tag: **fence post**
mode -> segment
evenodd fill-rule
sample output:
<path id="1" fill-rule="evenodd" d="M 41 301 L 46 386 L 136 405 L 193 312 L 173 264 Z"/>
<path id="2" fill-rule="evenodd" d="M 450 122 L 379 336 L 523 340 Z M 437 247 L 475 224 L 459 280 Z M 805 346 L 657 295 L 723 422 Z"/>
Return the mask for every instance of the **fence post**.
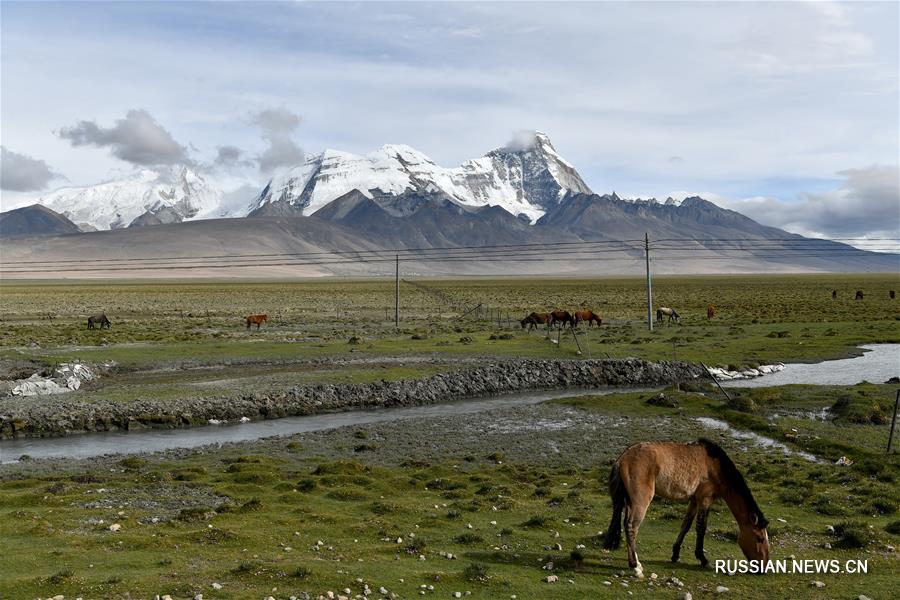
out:
<path id="1" fill-rule="evenodd" d="M 897 416 L 898 410 L 898 405 L 900 405 L 900 389 L 898 389 L 895 400 L 895 404 L 892 417 L 891 426 L 887 448 L 887 453 L 891 453 L 892 444 Z"/>

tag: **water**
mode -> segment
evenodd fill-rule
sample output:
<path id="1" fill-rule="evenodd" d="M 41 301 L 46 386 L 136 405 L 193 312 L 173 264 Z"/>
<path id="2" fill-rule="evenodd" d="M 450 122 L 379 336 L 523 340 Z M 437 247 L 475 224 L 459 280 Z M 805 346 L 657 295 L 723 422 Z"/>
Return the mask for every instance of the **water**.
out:
<path id="1" fill-rule="evenodd" d="M 498 408 L 540 403 L 547 400 L 585 393 L 605 394 L 623 391 L 646 391 L 652 388 L 604 388 L 587 390 L 561 390 L 524 393 L 425 406 L 353 411 L 267 420 L 248 423 L 169 430 L 157 429 L 95 433 L 56 438 L 10 440 L 0 441 L 0 463 L 16 461 L 22 454 L 34 458 L 87 458 L 109 454 L 132 454 L 236 442 L 394 420 L 476 413 Z M 862 345 L 865 353 L 859 357 L 812 364 L 787 364 L 783 371 L 753 379 L 722 382 L 722 386 L 741 387 L 757 387 L 793 384 L 852 385 L 864 380 L 880 383 L 900 374 L 900 344 Z M 709 428 L 728 429 L 734 437 L 748 440 L 757 445 L 775 447 L 791 453 L 786 445 L 753 433 L 733 430 L 726 423 L 712 419 L 700 419 Z M 809 460 L 816 460 L 811 454 L 795 452 Z"/>
<path id="2" fill-rule="evenodd" d="M 865 351 L 862 356 L 846 359 L 835 360 L 812 364 L 795 363 L 786 365 L 782 371 L 752 379 L 734 380 L 722 382 L 723 387 L 765 387 L 795 384 L 838 385 L 854 385 L 864 380 L 874 383 L 882 383 L 892 377 L 900 376 L 900 344 L 878 344 L 860 346 Z"/>
<path id="3" fill-rule="evenodd" d="M 794 455 L 799 456 L 811 462 L 821 462 L 817 457 L 804 451 L 794 450 L 782 443 L 761 435 L 752 432 L 734 429 L 727 423 L 717 419 L 706 417 L 699 417 L 696 420 L 708 428 L 727 432 L 736 439 L 748 441 L 757 447 L 778 449 L 787 455 Z"/>
<path id="4" fill-rule="evenodd" d="M 629 388 L 606 388 L 529 392 L 424 406 L 362 410 L 291 417 L 238 424 L 213 425 L 182 429 L 154 429 L 90 433 L 56 438 L 30 438 L 0 441 L 0 463 L 16 462 L 22 454 L 34 458 L 87 458 L 111 454 L 127 454 L 156 452 L 179 448 L 191 448 L 207 445 L 246 441 L 275 436 L 280 436 L 395 420 L 447 416 L 474 413 L 500 408 L 540 403 L 548 400 L 588 393 L 601 395 L 624 391 L 648 391 L 658 389 L 641 387 Z"/>

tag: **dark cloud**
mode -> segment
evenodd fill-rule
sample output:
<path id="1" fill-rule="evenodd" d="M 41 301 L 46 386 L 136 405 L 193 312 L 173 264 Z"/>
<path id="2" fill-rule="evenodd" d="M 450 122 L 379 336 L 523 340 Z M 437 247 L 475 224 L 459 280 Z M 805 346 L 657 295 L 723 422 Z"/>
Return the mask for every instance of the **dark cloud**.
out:
<path id="1" fill-rule="evenodd" d="M 839 188 L 822 193 L 804 193 L 797 201 L 787 202 L 769 198 L 755 198 L 725 203 L 728 207 L 743 213 L 762 223 L 801 233 L 821 234 L 830 237 L 858 237 L 886 235 L 893 237 L 900 235 L 900 169 L 896 166 L 876 166 L 866 168 L 845 170 L 837 173 L 845 178 Z"/>
<path id="2" fill-rule="evenodd" d="M 301 121 L 300 116 L 283 107 L 262 110 L 254 115 L 251 122 L 260 127 L 264 135 L 287 135 L 293 133 L 299 126 Z"/>
<path id="3" fill-rule="evenodd" d="M 227 145 L 217 147 L 217 156 L 213 164 L 218 167 L 224 167 L 245 166 L 250 162 L 242 158 L 244 154 L 243 150 L 234 146 Z"/>
<path id="4" fill-rule="evenodd" d="M 299 126 L 301 121 L 300 116 L 283 107 L 262 110 L 251 117 L 251 122 L 260 128 L 262 137 L 267 143 L 267 147 L 256 159 L 262 172 L 270 172 L 280 167 L 295 165 L 303 161 L 304 152 L 293 140 L 291 136 Z"/>
<path id="5" fill-rule="evenodd" d="M 169 132 L 159 124 L 147 111 L 136 109 L 128 111 L 125 118 L 117 120 L 112 127 L 105 128 L 92 121 L 79 121 L 75 126 L 61 129 L 58 134 L 61 138 L 69 140 L 73 146 L 84 146 L 89 145 L 109 148 L 112 154 L 118 158 L 136 165 L 149 166 L 180 164 L 190 164 L 185 147 L 177 143 Z"/>
<path id="6" fill-rule="evenodd" d="M 44 189 L 51 180 L 62 177 L 50 168 L 45 161 L 33 158 L 29 156 L 10 151 L 4 146 L 0 146 L 0 189 L 14 191 L 35 191 Z"/>

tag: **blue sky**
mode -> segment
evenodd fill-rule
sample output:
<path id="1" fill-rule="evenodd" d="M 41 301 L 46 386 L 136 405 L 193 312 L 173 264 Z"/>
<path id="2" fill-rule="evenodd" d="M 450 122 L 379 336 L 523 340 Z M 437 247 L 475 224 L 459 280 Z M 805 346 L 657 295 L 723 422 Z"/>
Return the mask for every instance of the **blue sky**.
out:
<path id="1" fill-rule="evenodd" d="M 387 143 L 407 143 L 448 167 L 504 144 L 516 130 L 542 129 L 594 190 L 636 196 L 700 193 L 761 220 L 802 232 L 830 235 L 900 235 L 900 215 L 897 198 L 898 126 L 898 2 L 679 3 L 205 3 L 2 3 L 0 93 L 4 161 L 27 157 L 41 187 L 92 184 L 134 167 L 102 145 L 75 145 L 60 132 L 84 120 L 109 129 L 133 110 L 142 110 L 198 165 L 212 164 L 220 146 L 239 148 L 244 159 L 214 173 L 226 187 L 261 187 L 269 175 L 254 162 L 270 145 L 253 116 L 273 108 L 300 116 L 300 125 L 277 133 L 277 140 L 309 153 L 331 148 L 363 153 Z M 42 192 L 3 189 L 4 205 Z M 848 229 L 844 215 L 862 212 L 872 215 Z"/>

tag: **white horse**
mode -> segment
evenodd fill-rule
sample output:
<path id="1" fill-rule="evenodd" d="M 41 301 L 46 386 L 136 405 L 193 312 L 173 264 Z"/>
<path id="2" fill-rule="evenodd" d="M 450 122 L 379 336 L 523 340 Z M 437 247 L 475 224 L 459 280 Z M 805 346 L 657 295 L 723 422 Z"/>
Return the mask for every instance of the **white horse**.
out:
<path id="1" fill-rule="evenodd" d="M 664 307 L 659 307 L 656 312 L 656 318 L 659 323 L 663 320 L 663 315 L 668 316 L 668 321 L 671 322 L 673 321 L 678 322 L 680 321 L 680 317 L 676 311 L 672 308 Z"/>

